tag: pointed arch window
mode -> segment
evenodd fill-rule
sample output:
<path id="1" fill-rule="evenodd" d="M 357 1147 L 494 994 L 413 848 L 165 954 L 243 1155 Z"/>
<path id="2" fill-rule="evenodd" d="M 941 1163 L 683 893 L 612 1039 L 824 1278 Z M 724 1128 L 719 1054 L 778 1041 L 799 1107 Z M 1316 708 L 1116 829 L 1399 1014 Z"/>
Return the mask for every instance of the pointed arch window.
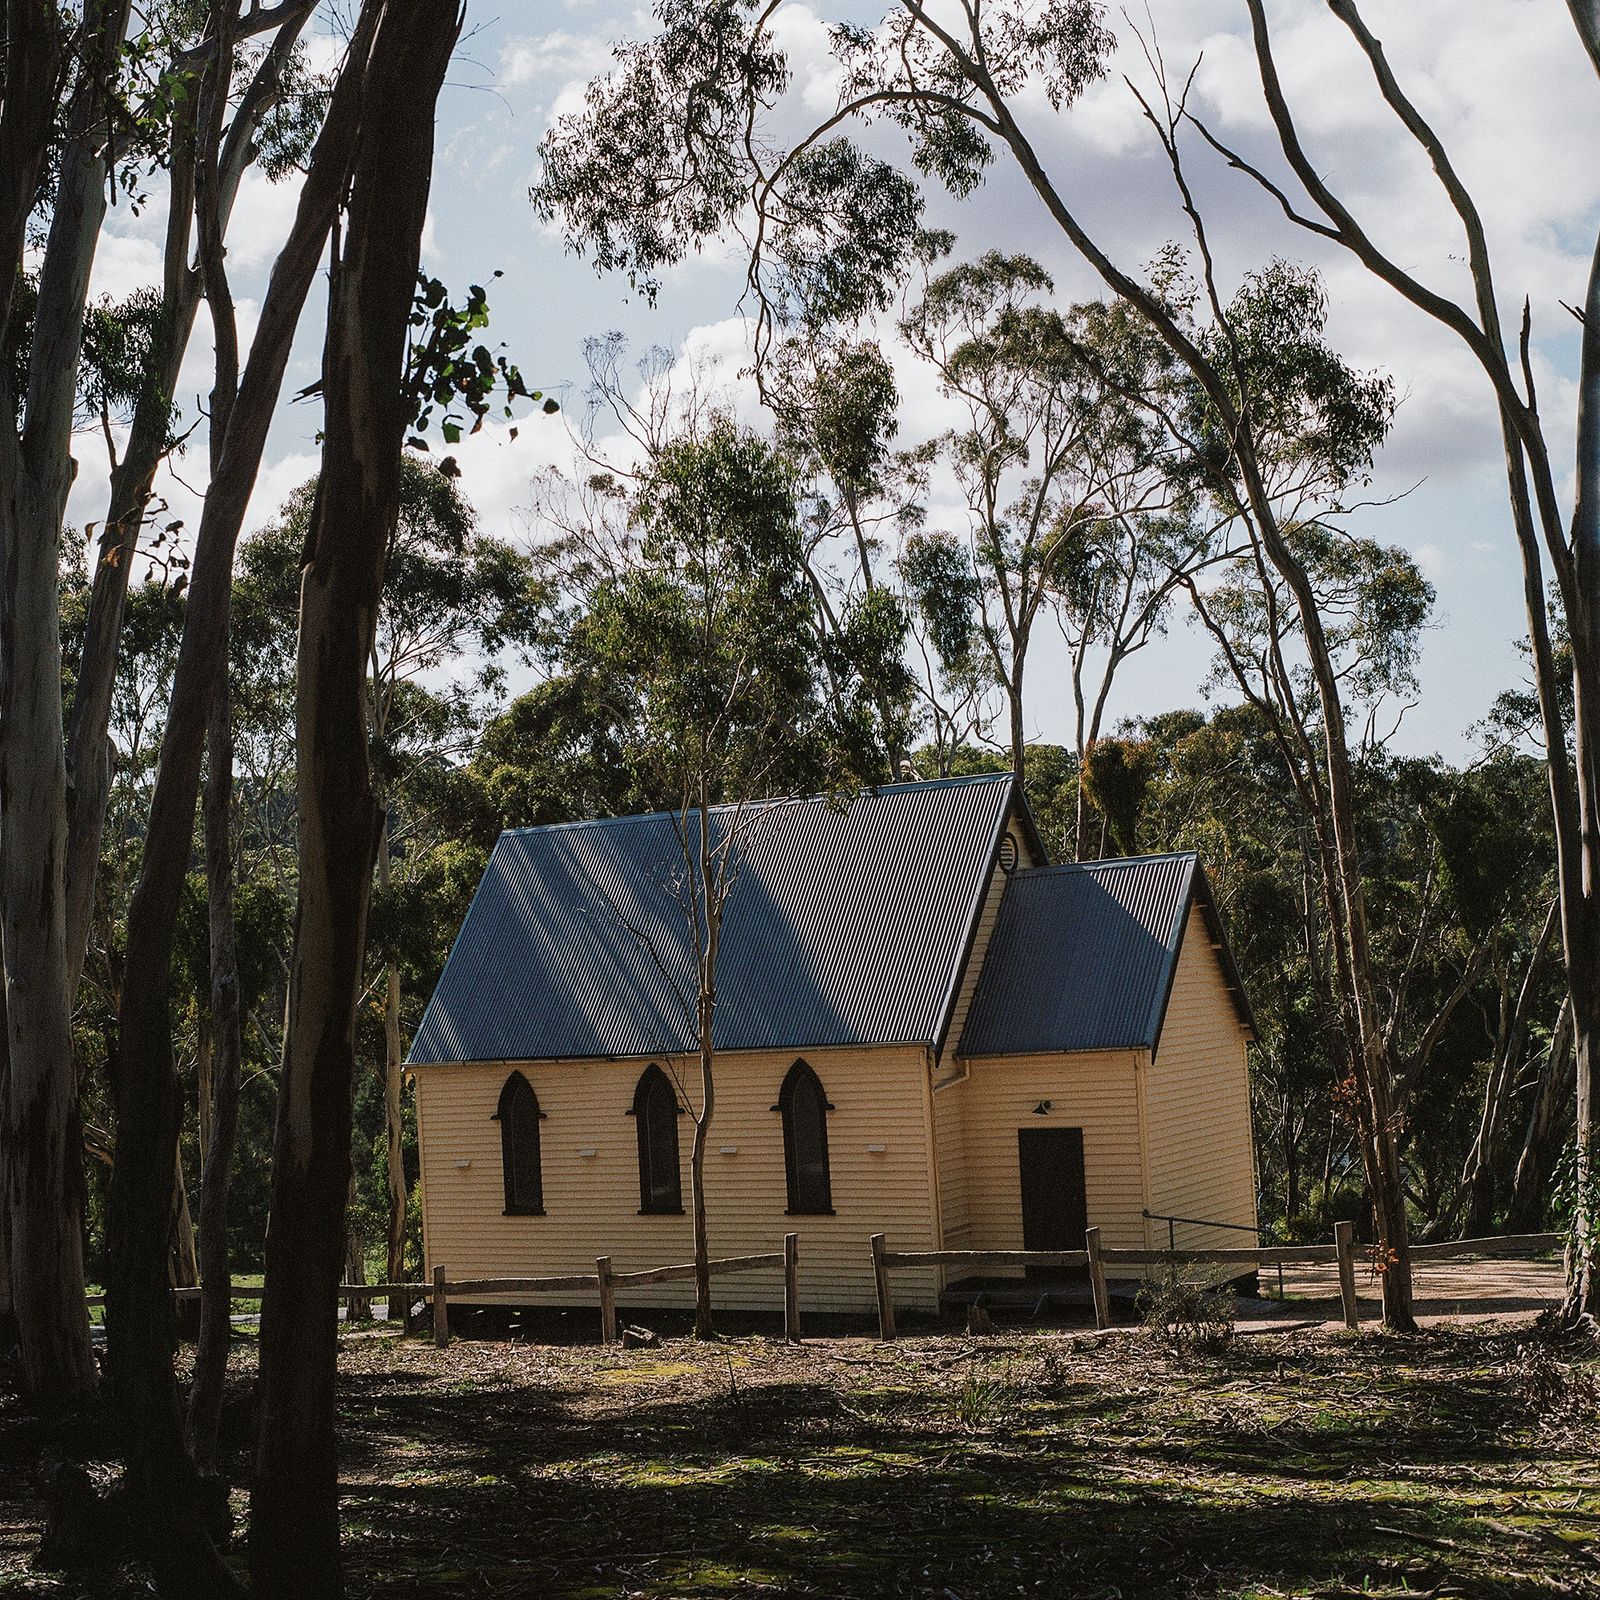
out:
<path id="1" fill-rule="evenodd" d="M 789 1214 L 832 1214 L 826 1115 L 835 1108 L 828 1101 L 819 1077 L 805 1060 L 796 1060 L 783 1081 L 777 1107 L 782 1121 Z"/>
<path id="2" fill-rule="evenodd" d="M 501 1092 L 495 1117 L 500 1123 L 505 1216 L 543 1216 L 540 1123 L 543 1117 L 535 1091 L 525 1076 L 518 1070 L 509 1076 Z"/>
<path id="3" fill-rule="evenodd" d="M 682 1214 L 677 1094 L 671 1082 L 659 1066 L 651 1064 L 639 1078 L 630 1114 L 636 1118 L 640 1188 L 640 1212 L 644 1214 Z"/>

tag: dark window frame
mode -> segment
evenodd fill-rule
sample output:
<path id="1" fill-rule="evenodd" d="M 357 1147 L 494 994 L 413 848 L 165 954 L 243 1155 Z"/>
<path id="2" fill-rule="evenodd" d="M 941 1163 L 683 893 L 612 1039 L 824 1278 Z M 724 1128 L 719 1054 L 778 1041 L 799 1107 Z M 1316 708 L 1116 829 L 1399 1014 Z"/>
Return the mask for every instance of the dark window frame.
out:
<path id="1" fill-rule="evenodd" d="M 500 1123 L 504 1216 L 545 1216 L 542 1183 L 542 1146 L 540 1124 L 546 1115 L 541 1108 L 536 1091 L 524 1073 L 513 1070 L 503 1085 L 493 1118 Z M 514 1101 L 524 1093 L 531 1112 L 526 1132 L 531 1152 L 531 1195 L 524 1196 L 517 1193 L 516 1155 L 517 1121 Z"/>
<path id="2" fill-rule="evenodd" d="M 682 1199 L 681 1148 L 676 1118 L 683 1114 L 673 1082 L 658 1064 L 651 1063 L 639 1077 L 629 1114 L 636 1119 L 640 1192 L 639 1215 L 684 1215 Z M 670 1201 L 664 1197 L 666 1186 L 655 1182 L 656 1152 L 653 1148 L 653 1134 L 657 1131 L 656 1120 L 670 1114 L 670 1121 L 665 1123 L 661 1142 L 666 1143 L 666 1133 L 670 1133 L 671 1159 L 667 1164 L 671 1179 Z"/>
<path id="3" fill-rule="evenodd" d="M 783 1137 L 787 1199 L 786 1216 L 836 1215 L 832 1194 L 827 1115 L 835 1109 L 828 1099 L 820 1077 L 807 1061 L 800 1057 L 790 1068 L 784 1078 L 777 1103 L 772 1109 L 780 1113 Z M 800 1164 L 799 1133 L 796 1115 L 796 1098 L 802 1089 L 815 1094 L 820 1142 L 820 1179 L 804 1175 Z M 818 1183 L 820 1187 L 805 1193 L 806 1185 Z"/>

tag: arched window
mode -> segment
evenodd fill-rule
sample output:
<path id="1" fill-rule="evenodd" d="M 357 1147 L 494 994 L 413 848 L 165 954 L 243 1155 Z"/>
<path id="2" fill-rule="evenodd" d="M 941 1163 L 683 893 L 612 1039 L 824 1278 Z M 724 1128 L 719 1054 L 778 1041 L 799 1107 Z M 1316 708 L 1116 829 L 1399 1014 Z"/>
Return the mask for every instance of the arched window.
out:
<path id="1" fill-rule="evenodd" d="M 816 1072 L 803 1060 L 796 1060 L 783 1081 L 777 1106 L 782 1118 L 789 1214 L 832 1214 L 829 1168 L 826 1115 L 832 1110 Z"/>
<path id="2" fill-rule="evenodd" d="M 535 1091 L 521 1072 L 512 1072 L 503 1087 L 495 1116 L 500 1123 L 504 1196 L 504 1214 L 516 1216 L 543 1215 L 540 1134 L 541 1112 Z"/>
<path id="3" fill-rule="evenodd" d="M 672 1083 L 660 1068 L 652 1063 L 639 1077 L 631 1113 L 636 1119 L 640 1185 L 640 1213 L 682 1213 L 678 1127 L 678 1101 Z"/>

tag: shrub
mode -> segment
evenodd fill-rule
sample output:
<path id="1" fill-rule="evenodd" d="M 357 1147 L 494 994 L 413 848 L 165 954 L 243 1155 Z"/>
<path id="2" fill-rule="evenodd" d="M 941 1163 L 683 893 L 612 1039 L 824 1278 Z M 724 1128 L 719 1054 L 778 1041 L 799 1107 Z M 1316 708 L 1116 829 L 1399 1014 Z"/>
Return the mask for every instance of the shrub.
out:
<path id="1" fill-rule="evenodd" d="M 1173 1267 L 1163 1277 L 1143 1286 L 1135 1303 L 1146 1331 L 1169 1347 L 1211 1352 L 1223 1349 L 1234 1336 L 1235 1308 L 1233 1297 L 1185 1279 Z"/>

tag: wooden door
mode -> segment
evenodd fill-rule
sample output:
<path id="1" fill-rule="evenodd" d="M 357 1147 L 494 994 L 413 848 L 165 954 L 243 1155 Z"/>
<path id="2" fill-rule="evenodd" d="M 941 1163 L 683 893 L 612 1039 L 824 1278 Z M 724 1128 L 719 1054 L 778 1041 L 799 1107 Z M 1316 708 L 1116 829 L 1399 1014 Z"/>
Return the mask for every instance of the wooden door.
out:
<path id="1" fill-rule="evenodd" d="M 1087 1218 L 1083 1133 L 1081 1128 L 1035 1127 L 1018 1130 L 1023 1247 L 1029 1250 L 1083 1250 Z M 1060 1269 L 1029 1267 L 1028 1276 L 1060 1276 Z"/>

